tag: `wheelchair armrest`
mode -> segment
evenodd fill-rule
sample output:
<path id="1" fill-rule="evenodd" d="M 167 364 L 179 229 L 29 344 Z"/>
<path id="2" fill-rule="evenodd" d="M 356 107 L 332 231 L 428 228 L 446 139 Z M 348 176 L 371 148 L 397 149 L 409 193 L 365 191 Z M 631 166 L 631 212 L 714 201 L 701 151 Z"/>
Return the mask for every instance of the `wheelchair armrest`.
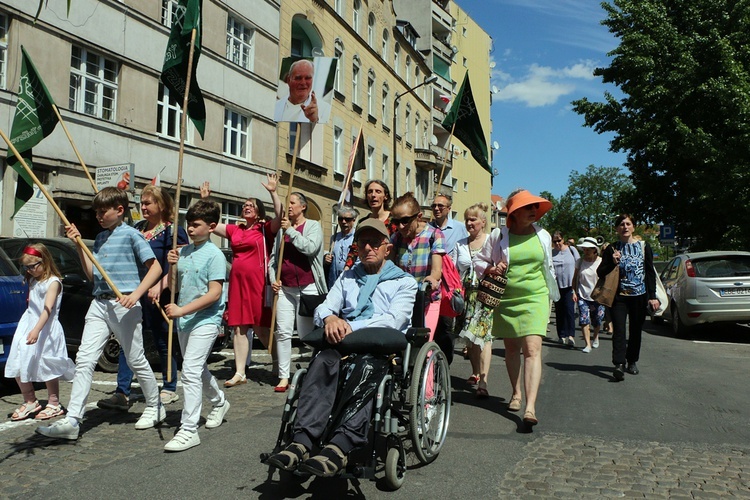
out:
<path id="1" fill-rule="evenodd" d="M 405 337 L 407 341 L 418 346 L 422 345 L 428 341 L 430 333 L 430 329 L 423 327 L 412 327 L 407 330 Z"/>

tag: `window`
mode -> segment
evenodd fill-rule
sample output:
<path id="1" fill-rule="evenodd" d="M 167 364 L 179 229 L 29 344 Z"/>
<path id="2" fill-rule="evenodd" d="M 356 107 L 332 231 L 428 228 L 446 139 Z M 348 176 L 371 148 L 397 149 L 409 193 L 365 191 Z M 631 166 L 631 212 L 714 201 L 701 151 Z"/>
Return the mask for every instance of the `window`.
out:
<path id="1" fill-rule="evenodd" d="M 376 178 L 375 163 L 374 165 L 375 157 L 375 148 L 371 146 L 367 146 L 367 166 L 368 178 L 372 179 Z"/>
<path id="2" fill-rule="evenodd" d="M 417 148 L 423 147 L 419 139 L 419 128 L 420 122 L 421 120 L 420 115 L 417 111 L 416 116 L 414 122 L 414 147 Z"/>
<path id="3" fill-rule="evenodd" d="M 227 59 L 248 70 L 253 70 L 253 40 L 254 30 L 246 26 L 232 16 L 228 16 L 227 25 L 226 54 Z"/>
<path id="4" fill-rule="evenodd" d="M 394 131 L 392 132 L 396 133 L 397 131 L 399 115 L 400 100 L 394 100 L 394 108 L 393 110 L 395 122 Z"/>
<path id="5" fill-rule="evenodd" d="M 222 202 L 221 218 L 221 222 L 225 224 L 237 224 L 244 220 L 242 217 L 243 203 L 229 202 Z M 226 249 L 230 247 L 230 240 L 226 238 L 221 238 L 222 248 Z"/>
<path id="6" fill-rule="evenodd" d="M 343 129 L 337 126 L 334 126 L 333 143 L 333 160 L 334 172 L 341 174 L 343 173 L 342 158 L 343 153 L 342 150 L 342 139 Z"/>
<path id="7" fill-rule="evenodd" d="M 8 30 L 8 18 L 4 13 L 0 13 L 0 88 L 6 89 L 7 81 L 6 82 L 7 66 Z"/>
<path id="8" fill-rule="evenodd" d="M 394 51 L 394 61 L 393 68 L 396 73 L 396 74 L 400 75 L 400 46 L 397 44 L 395 44 Z"/>
<path id="9" fill-rule="evenodd" d="M 115 111 L 118 83 L 118 63 L 79 47 L 73 46 L 72 51 L 69 96 L 69 109 L 110 121 L 115 121 Z"/>
<path id="10" fill-rule="evenodd" d="M 371 12 L 368 17 L 368 29 L 367 36 L 368 44 L 371 48 L 375 49 L 375 15 Z"/>
<path id="11" fill-rule="evenodd" d="M 361 0 L 354 0 L 353 2 L 352 23 L 352 27 L 356 33 L 360 33 L 360 18 Z"/>
<path id="12" fill-rule="evenodd" d="M 430 173 L 426 171 L 421 169 L 416 169 L 416 197 L 421 205 L 425 205 L 430 188 Z"/>
<path id="13" fill-rule="evenodd" d="M 462 59 L 462 63 L 464 67 L 468 67 L 468 61 L 466 57 L 463 57 Z"/>
<path id="14" fill-rule="evenodd" d="M 388 121 L 388 110 L 389 90 L 387 84 L 384 83 L 382 93 L 382 115 L 383 125 L 387 127 Z"/>
<path id="15" fill-rule="evenodd" d="M 175 19 L 176 12 L 176 8 L 178 4 L 178 0 L 162 0 L 161 23 L 170 29 Z"/>
<path id="16" fill-rule="evenodd" d="M 250 160 L 249 141 L 249 136 L 250 118 L 232 110 L 225 109 L 224 136 L 224 143 L 223 150 L 224 154 L 245 160 Z"/>
<path id="17" fill-rule="evenodd" d="M 341 16 L 343 15 L 343 0 L 335 0 L 334 3 L 334 8 L 337 14 Z"/>
<path id="18" fill-rule="evenodd" d="M 411 58 L 407 55 L 405 62 L 405 79 L 407 87 L 411 87 Z"/>
<path id="19" fill-rule="evenodd" d="M 407 103 L 405 111 L 404 131 L 403 136 L 405 141 L 408 143 L 410 142 L 410 134 L 411 126 L 410 128 L 411 116 L 411 106 Z"/>
<path id="20" fill-rule="evenodd" d="M 381 179 L 384 183 L 388 183 L 388 177 L 389 166 L 388 164 L 389 158 L 387 154 L 383 154 L 382 157 L 382 164 Z"/>
<path id="21" fill-rule="evenodd" d="M 452 190 L 454 193 L 458 192 L 458 180 L 454 178 L 452 180 Z"/>
<path id="22" fill-rule="evenodd" d="M 169 90 L 160 81 L 157 108 L 157 122 L 156 129 L 159 136 L 177 140 L 180 140 L 180 132 L 182 111 L 181 107 L 182 103 L 178 103 L 170 94 Z M 186 143 L 192 143 L 194 126 L 190 120 L 188 120 L 186 130 Z"/>
<path id="23" fill-rule="evenodd" d="M 374 116 L 374 94 L 373 96 L 375 82 L 375 78 L 374 71 L 370 70 L 368 73 L 367 96 L 367 111 L 370 116 Z"/>
<path id="24" fill-rule="evenodd" d="M 334 88 L 338 93 L 343 93 L 343 87 L 341 79 L 342 68 L 344 63 L 344 47 L 343 43 L 341 39 L 337 38 L 334 43 L 334 56 L 338 59 L 336 69 L 334 83 Z"/>
<path id="25" fill-rule="evenodd" d="M 468 185 L 469 185 L 467 181 L 464 181 L 463 185 L 463 189 L 464 191 L 468 191 Z"/>
<path id="26" fill-rule="evenodd" d="M 467 29 L 466 27 L 462 27 L 462 34 L 465 38 L 467 35 Z"/>
<path id="27" fill-rule="evenodd" d="M 409 192 L 412 190 L 411 185 L 411 170 L 412 169 L 407 166 L 406 170 L 405 185 L 405 192 Z"/>
<path id="28" fill-rule="evenodd" d="M 384 61 L 387 61 L 389 52 L 388 49 L 388 41 L 389 37 L 387 28 L 383 32 L 382 46 L 382 50 L 381 55 Z"/>
<path id="29" fill-rule="evenodd" d="M 359 86 L 360 70 L 360 63 L 359 58 L 355 55 L 352 67 L 352 103 L 359 105 L 359 94 L 360 90 Z"/>

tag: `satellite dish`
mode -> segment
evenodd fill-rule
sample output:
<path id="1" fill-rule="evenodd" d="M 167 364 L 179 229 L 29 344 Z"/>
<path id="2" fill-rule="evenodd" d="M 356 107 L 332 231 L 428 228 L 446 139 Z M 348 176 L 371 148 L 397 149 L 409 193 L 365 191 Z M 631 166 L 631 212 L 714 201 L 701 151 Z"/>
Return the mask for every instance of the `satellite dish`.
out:
<path id="1" fill-rule="evenodd" d="M 451 48 L 453 54 L 459 53 L 458 52 L 459 50 L 457 46 L 453 45 Z"/>
<path id="2" fill-rule="evenodd" d="M 437 146 L 438 142 L 438 140 L 436 136 L 434 135 L 432 135 L 430 141 L 433 146 Z"/>
<path id="3" fill-rule="evenodd" d="M 499 143 L 497 141 L 493 141 L 492 145 L 493 149 L 498 150 L 500 147 Z"/>
<path id="4" fill-rule="evenodd" d="M 496 67 L 496 63 L 495 61 L 491 61 L 489 65 L 490 70 L 491 69 L 494 69 Z"/>
<path id="5" fill-rule="evenodd" d="M 495 94 L 499 92 L 499 90 L 497 86 L 493 85 L 491 88 L 492 93 Z"/>
<path id="6" fill-rule="evenodd" d="M 495 176 L 499 175 L 499 171 L 496 169 L 493 170 L 493 175 Z"/>

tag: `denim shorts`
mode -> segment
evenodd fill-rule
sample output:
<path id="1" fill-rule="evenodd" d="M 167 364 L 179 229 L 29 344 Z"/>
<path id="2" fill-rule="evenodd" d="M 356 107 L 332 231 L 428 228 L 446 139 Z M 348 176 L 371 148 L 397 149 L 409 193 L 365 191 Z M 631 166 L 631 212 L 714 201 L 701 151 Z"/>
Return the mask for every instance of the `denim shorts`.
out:
<path id="1" fill-rule="evenodd" d="M 597 327 L 601 325 L 604 319 L 605 314 L 605 310 L 604 306 L 594 301 L 589 301 L 582 299 L 578 299 L 579 319 L 579 326 L 591 325 Z"/>

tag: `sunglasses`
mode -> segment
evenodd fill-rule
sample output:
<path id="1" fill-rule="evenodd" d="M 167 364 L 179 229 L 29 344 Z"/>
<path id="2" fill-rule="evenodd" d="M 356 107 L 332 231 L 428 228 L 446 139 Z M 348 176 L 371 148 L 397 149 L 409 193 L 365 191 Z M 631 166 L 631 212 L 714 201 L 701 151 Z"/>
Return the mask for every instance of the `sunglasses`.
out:
<path id="1" fill-rule="evenodd" d="M 418 212 L 417 214 L 413 214 L 413 215 L 400 218 L 391 218 L 391 223 L 396 224 L 394 225 L 400 226 L 398 225 L 406 226 L 412 222 L 419 214 Z"/>
<path id="2" fill-rule="evenodd" d="M 538 209 L 540 205 L 538 204 L 540 203 L 534 203 L 525 206 L 522 208 L 531 209 Z"/>
<path id="3" fill-rule="evenodd" d="M 358 242 L 358 247 L 364 249 L 368 245 L 374 250 L 378 250 L 381 246 L 387 244 L 387 241 L 382 239 L 359 239 Z"/>
<path id="4" fill-rule="evenodd" d="M 433 203 L 431 206 L 431 209 L 434 210 L 438 209 L 441 210 L 447 207 L 447 205 L 441 204 L 437 204 Z"/>
<path id="5" fill-rule="evenodd" d="M 354 221 L 354 217 L 338 217 L 338 221 L 341 222 L 345 222 L 343 221 L 350 222 Z"/>
<path id="6" fill-rule="evenodd" d="M 22 268 L 25 271 L 31 271 L 37 268 L 42 262 L 43 261 L 38 261 L 38 262 L 28 265 L 23 265 Z"/>
<path id="7" fill-rule="evenodd" d="M 559 243 L 563 241 L 561 239 L 557 239 L 552 241 L 554 242 L 552 243 Z"/>

